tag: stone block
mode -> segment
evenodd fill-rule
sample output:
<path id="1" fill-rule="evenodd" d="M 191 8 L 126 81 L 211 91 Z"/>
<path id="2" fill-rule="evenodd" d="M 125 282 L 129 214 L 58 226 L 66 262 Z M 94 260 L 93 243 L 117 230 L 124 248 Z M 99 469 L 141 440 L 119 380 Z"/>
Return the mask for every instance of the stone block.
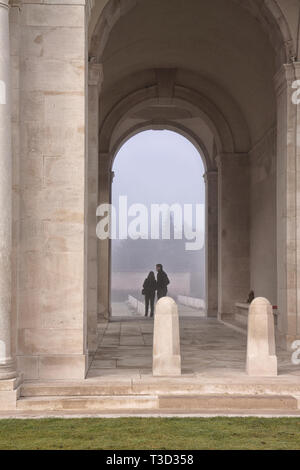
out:
<path id="1" fill-rule="evenodd" d="M 274 318 L 271 304 L 266 298 L 256 298 L 250 305 L 248 320 L 247 362 L 247 374 L 251 376 L 263 376 L 268 377 L 277 376 L 277 360 L 275 344 L 275 337 Z"/>
<path id="2" fill-rule="evenodd" d="M 177 305 L 174 300 L 169 297 L 164 297 L 157 302 L 154 321 L 153 354 L 153 376 L 176 376 L 181 375 L 180 335 L 179 334 L 179 318 Z"/>

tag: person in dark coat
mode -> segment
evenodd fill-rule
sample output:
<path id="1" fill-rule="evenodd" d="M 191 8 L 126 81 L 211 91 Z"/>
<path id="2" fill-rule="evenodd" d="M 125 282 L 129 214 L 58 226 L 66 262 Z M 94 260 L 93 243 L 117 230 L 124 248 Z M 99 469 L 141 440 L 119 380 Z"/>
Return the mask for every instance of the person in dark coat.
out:
<path id="1" fill-rule="evenodd" d="M 154 309 L 155 293 L 157 288 L 157 284 L 155 279 L 155 275 L 153 271 L 151 271 L 148 276 L 145 280 L 143 286 L 143 295 L 145 295 L 145 314 L 146 318 L 148 316 L 149 306 L 150 304 L 150 317 L 154 317 Z"/>
<path id="2" fill-rule="evenodd" d="M 166 273 L 163 269 L 163 267 L 160 263 L 156 265 L 157 275 L 157 296 L 158 300 L 163 297 L 167 296 L 168 291 L 167 287 L 170 283 L 170 282 Z"/>

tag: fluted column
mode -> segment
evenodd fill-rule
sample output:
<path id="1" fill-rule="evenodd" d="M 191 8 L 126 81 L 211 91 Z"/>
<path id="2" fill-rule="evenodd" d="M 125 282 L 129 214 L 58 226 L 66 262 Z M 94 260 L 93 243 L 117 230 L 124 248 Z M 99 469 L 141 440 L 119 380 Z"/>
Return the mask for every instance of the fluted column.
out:
<path id="1" fill-rule="evenodd" d="M 11 355 L 11 263 L 12 241 L 12 167 L 11 144 L 11 121 L 10 98 L 10 58 L 9 35 L 9 13 L 8 0 L 2 0 L 0 3 L 0 380 L 13 378 L 16 376 L 15 363 Z"/>

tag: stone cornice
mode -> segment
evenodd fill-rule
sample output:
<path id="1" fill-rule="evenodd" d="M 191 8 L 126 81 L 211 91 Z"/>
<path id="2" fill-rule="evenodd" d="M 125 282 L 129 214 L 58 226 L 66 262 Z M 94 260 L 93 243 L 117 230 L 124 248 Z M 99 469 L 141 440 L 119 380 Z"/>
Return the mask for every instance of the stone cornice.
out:
<path id="1" fill-rule="evenodd" d="M 101 87 L 103 80 L 103 65 L 98 63 L 91 63 L 91 61 L 88 65 L 88 84 L 91 86 L 97 86 Z"/>
<path id="2" fill-rule="evenodd" d="M 216 181 L 218 178 L 218 173 L 217 169 L 215 170 L 208 170 L 203 176 L 205 183 L 207 183 L 211 181 Z"/>

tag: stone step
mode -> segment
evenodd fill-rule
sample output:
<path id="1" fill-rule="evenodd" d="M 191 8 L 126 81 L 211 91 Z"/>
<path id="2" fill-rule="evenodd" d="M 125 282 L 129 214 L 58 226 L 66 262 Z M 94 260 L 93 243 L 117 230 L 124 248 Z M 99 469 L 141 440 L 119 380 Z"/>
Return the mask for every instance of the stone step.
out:
<path id="1" fill-rule="evenodd" d="M 131 380 L 117 381 L 109 381 L 101 382 L 95 384 L 91 383 L 56 383 L 26 383 L 21 386 L 20 396 L 23 397 L 68 396 L 78 397 L 85 396 L 113 396 L 115 395 L 120 396 L 132 395 L 132 387 Z"/>
<path id="2" fill-rule="evenodd" d="M 73 397 L 24 397 L 18 400 L 17 405 L 17 411 L 37 411 L 41 412 L 54 411 L 117 411 L 136 410 L 144 411 L 148 410 L 177 411 L 217 410 L 222 411 L 238 410 L 251 411 L 271 411 L 275 412 L 284 411 L 299 411 L 299 400 L 297 397 L 280 395 L 221 395 L 187 395 L 157 396 L 101 396 L 93 397 L 89 396 Z"/>
<path id="3" fill-rule="evenodd" d="M 128 396 L 100 396 L 94 397 L 90 396 L 72 397 L 32 397 L 22 398 L 17 401 L 17 410 L 30 411 L 55 411 L 78 410 L 103 411 L 104 410 L 150 410 L 158 408 L 158 396 Z"/>
<path id="4" fill-rule="evenodd" d="M 298 410 L 298 401 L 296 397 L 279 395 L 263 395 L 259 396 L 251 395 L 207 395 L 209 396 L 202 395 L 198 396 L 169 396 L 159 397 L 159 409 L 194 410 L 200 409 L 211 410 L 265 410 L 272 410 L 276 411 L 281 410 Z"/>
<path id="5" fill-rule="evenodd" d="M 222 394 L 226 395 L 230 394 L 235 395 L 295 395 L 300 396 L 300 382 L 291 381 L 282 383 L 276 379 L 251 382 L 248 378 L 240 381 L 231 379 L 229 380 L 203 379 L 203 377 L 179 378 L 162 378 L 158 379 L 151 377 L 146 379 L 138 379 L 132 380 L 128 379 L 120 380 L 113 379 L 104 381 L 91 382 L 87 381 L 63 382 L 62 383 L 56 382 L 29 382 L 21 385 L 20 395 L 22 398 L 47 397 L 79 397 L 83 396 L 87 397 L 110 396 L 164 396 L 179 395 L 183 396 L 196 395 L 218 395 Z"/>

